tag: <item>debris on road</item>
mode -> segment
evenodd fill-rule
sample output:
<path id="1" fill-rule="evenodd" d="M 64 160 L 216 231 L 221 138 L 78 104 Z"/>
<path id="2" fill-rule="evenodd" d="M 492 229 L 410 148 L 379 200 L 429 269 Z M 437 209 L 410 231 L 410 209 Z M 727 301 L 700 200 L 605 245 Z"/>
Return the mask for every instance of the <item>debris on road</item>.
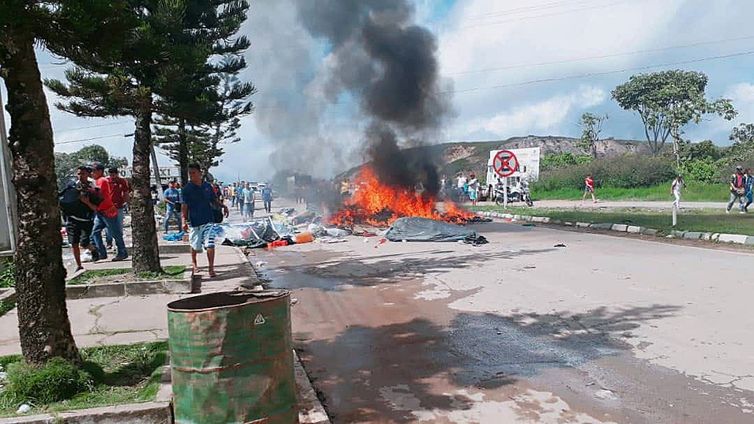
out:
<path id="1" fill-rule="evenodd" d="M 445 222 L 426 218 L 411 217 L 407 218 L 401 218 L 395 221 L 386 234 L 386 238 L 391 241 L 427 241 L 446 242 L 461 241 L 472 244 L 483 244 L 488 243 L 486 239 L 475 231 Z"/>
<path id="2" fill-rule="evenodd" d="M 557 244 L 555 244 L 554 247 L 557 248 L 563 248 L 568 247 L 565 244 L 561 243 Z"/>

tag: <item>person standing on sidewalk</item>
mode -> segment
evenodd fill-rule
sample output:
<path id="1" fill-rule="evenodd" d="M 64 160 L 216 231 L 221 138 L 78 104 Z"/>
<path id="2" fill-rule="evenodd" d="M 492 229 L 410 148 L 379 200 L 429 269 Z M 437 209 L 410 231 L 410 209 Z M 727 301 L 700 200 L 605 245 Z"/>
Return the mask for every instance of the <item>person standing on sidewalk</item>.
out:
<path id="1" fill-rule="evenodd" d="M 80 166 L 77 170 L 77 179 L 70 182 L 59 195 L 61 209 L 63 213 L 67 235 L 77 267 L 76 272 L 83 270 L 80 252 L 82 247 L 91 251 L 93 261 L 98 260 L 98 255 L 91 243 L 94 215 L 97 208 L 96 203 L 101 201 L 95 189 L 89 181 L 91 170 L 88 166 Z"/>
<path id="2" fill-rule="evenodd" d="M 726 213 L 730 213 L 734 203 L 738 200 L 739 204 L 740 213 L 745 213 L 744 207 L 745 189 L 745 179 L 743 169 L 740 165 L 736 167 L 736 172 L 731 176 L 730 185 L 730 197 L 726 209 Z"/>
<path id="3" fill-rule="evenodd" d="M 214 208 L 222 208 L 224 216 L 228 218 L 229 212 L 227 206 L 222 203 L 216 195 L 211 184 L 203 181 L 201 166 L 197 164 L 188 165 L 189 183 L 183 188 L 182 193 L 183 202 L 182 206 L 183 226 L 184 231 L 190 231 L 190 237 L 192 268 L 193 274 L 199 274 L 199 269 L 197 263 L 197 253 L 206 250 L 208 262 L 208 272 L 210 277 L 216 277 L 214 268 L 215 250 L 215 238 L 217 230 L 214 218 Z"/>
<path id="4" fill-rule="evenodd" d="M 166 206 L 166 212 L 164 220 L 164 231 L 166 235 L 169 231 L 169 225 L 171 218 L 175 220 L 179 229 L 183 228 L 181 217 L 181 193 L 176 187 L 176 181 L 169 181 L 169 188 L 165 190 L 164 195 Z"/>
<path id="5" fill-rule="evenodd" d="M 685 182 L 682 176 L 678 175 L 673 181 L 671 185 L 671 194 L 674 198 L 673 207 L 680 211 L 681 191 L 685 186 Z"/>
<path id="6" fill-rule="evenodd" d="M 242 212 L 246 220 L 250 220 L 254 217 L 255 207 L 255 193 L 250 183 L 247 183 L 245 188 L 243 192 L 243 205 Z"/>
<path id="7" fill-rule="evenodd" d="M 119 176 L 119 170 L 115 167 L 108 168 L 109 176 L 107 179 L 111 186 L 113 203 L 118 210 L 118 219 L 120 227 L 123 228 L 123 222 L 127 203 L 130 201 L 130 187 L 127 180 Z M 109 230 L 105 229 L 107 249 L 110 250 L 113 246 L 113 238 Z"/>
<path id="8" fill-rule="evenodd" d="M 264 203 L 264 208 L 267 213 L 271 213 L 271 206 L 273 198 L 272 195 L 272 189 L 268 186 L 264 186 L 266 187 L 262 188 L 261 193 L 262 199 Z"/>
<path id="9" fill-rule="evenodd" d="M 582 198 L 582 202 L 585 200 L 587 195 L 591 195 L 593 202 L 593 203 L 597 203 L 597 201 L 595 195 L 594 180 L 591 174 L 588 174 L 584 180 L 585 190 Z"/>
<path id="10" fill-rule="evenodd" d="M 118 219 L 118 210 L 113 202 L 112 193 L 112 188 L 109 181 L 104 175 L 105 166 L 100 163 L 94 163 L 92 176 L 99 191 L 102 201 L 97 207 L 92 234 L 92 241 L 96 249 L 100 260 L 107 259 L 107 251 L 102 239 L 102 231 L 107 228 L 114 240 L 117 250 L 117 256 L 112 261 L 124 261 L 128 256 L 123 236 L 123 230 Z"/>
<path id="11" fill-rule="evenodd" d="M 472 205 L 476 206 L 477 204 L 479 188 L 480 185 L 474 173 L 471 173 L 467 182 L 468 186 L 468 192 L 469 200 L 471 201 Z"/>

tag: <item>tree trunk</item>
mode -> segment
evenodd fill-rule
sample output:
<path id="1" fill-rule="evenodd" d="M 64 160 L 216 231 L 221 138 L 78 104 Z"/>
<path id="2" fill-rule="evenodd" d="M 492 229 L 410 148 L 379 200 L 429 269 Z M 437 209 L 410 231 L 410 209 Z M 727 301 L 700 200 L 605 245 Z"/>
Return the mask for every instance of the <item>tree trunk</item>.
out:
<path id="1" fill-rule="evenodd" d="M 132 165 L 132 193 L 130 205 L 132 217 L 132 228 L 133 247 L 132 251 L 133 261 L 133 269 L 134 273 L 149 272 L 161 272 L 156 226 L 154 215 L 154 207 L 151 196 L 150 185 L 151 133 L 152 114 L 150 105 L 144 111 L 136 116 Z M 150 99 L 145 103 L 152 103 Z"/>
<path id="2" fill-rule="evenodd" d="M 188 173 L 188 138 L 186 132 L 186 125 L 185 120 L 181 119 L 178 126 L 179 145 L 178 146 L 178 160 L 180 169 L 181 183 L 182 186 L 186 186 L 189 182 Z"/>
<path id="3" fill-rule="evenodd" d="M 5 81 L 8 91 L 8 109 L 11 119 L 9 144 L 13 159 L 13 181 L 17 197 L 18 221 L 18 241 L 14 259 L 16 269 L 14 277 L 17 296 L 18 319 L 21 348 L 24 358 L 30 363 L 41 364 L 53 357 L 61 357 L 79 364 L 81 359 L 72 335 L 65 298 L 65 270 L 62 259 L 61 220 L 56 193 L 57 183 L 54 167 L 54 145 L 48 107 L 34 51 L 34 41 L 32 36 L 11 36 L 15 49 L 0 59 L 5 72 Z"/>

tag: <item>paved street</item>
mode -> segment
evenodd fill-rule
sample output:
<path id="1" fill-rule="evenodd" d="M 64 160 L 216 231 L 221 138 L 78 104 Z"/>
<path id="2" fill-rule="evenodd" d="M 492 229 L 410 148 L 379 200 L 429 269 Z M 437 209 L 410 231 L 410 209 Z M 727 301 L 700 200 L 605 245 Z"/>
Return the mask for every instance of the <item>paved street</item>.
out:
<path id="1" fill-rule="evenodd" d="M 754 317 L 751 313 L 754 284 L 743 271 L 754 263 L 753 253 L 732 252 L 503 223 L 488 223 L 476 227 L 491 243 L 480 247 L 454 243 L 379 243 L 379 238 L 350 237 L 346 243 L 297 245 L 269 252 L 257 250 L 251 260 L 275 286 L 294 288 L 298 303 L 293 309 L 294 339 L 308 371 L 336 423 L 358 422 L 551 423 L 754 423 Z"/>

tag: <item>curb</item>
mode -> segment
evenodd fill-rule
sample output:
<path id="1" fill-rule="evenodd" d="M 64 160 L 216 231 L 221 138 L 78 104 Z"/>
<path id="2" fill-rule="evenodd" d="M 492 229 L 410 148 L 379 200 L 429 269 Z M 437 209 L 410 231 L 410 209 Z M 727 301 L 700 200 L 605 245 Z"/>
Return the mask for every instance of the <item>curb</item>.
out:
<path id="1" fill-rule="evenodd" d="M 548 217 L 529 216 L 525 216 L 494 212 L 477 212 L 477 215 L 490 218 L 497 218 L 514 222 L 519 221 L 545 223 L 580 228 L 589 228 L 594 229 L 652 236 L 661 236 L 661 232 L 656 229 L 628 225 L 624 224 L 602 223 L 568 222 L 562 222 L 558 220 L 553 220 Z M 700 240 L 721 243 L 737 244 L 741 245 L 754 246 L 754 236 L 737 234 L 726 234 L 703 232 L 681 231 L 674 230 L 665 238 L 673 238 L 691 240 Z"/>
<path id="2" fill-rule="evenodd" d="M 66 285 L 66 299 L 83 299 L 107 297 L 138 296 L 158 294 L 189 294 L 193 292 L 194 284 L 193 277 L 190 269 L 186 269 L 180 279 L 153 280 L 149 281 L 134 281 L 114 283 L 72 285 Z"/>
<path id="3" fill-rule="evenodd" d="M 294 365 L 296 384 L 298 386 L 299 400 L 299 422 L 302 424 L 330 424 L 330 420 L 321 402 L 317 396 L 312 384 L 295 350 L 294 351 Z"/>

